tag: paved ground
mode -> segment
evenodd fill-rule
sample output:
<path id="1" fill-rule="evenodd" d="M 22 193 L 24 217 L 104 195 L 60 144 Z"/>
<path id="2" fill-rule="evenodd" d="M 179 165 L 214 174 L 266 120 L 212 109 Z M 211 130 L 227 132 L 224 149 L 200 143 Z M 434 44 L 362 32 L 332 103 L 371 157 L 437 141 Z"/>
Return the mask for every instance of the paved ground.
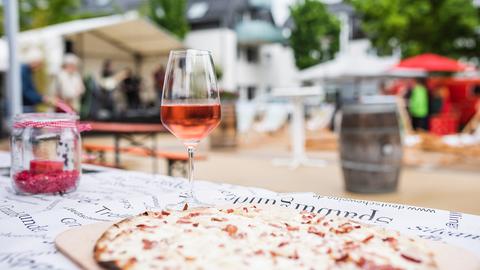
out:
<path id="1" fill-rule="evenodd" d="M 336 152 L 309 152 L 309 157 L 327 159 L 327 166 L 321 168 L 303 167 L 293 170 L 286 167 L 280 167 L 272 165 L 272 159 L 276 157 L 288 157 L 288 140 L 285 134 L 273 136 L 251 136 L 242 140 L 241 147 L 234 151 L 210 151 L 207 142 L 202 143 L 199 152 L 208 156 L 208 160 L 197 162 L 196 167 L 196 178 L 205 180 L 260 187 L 281 192 L 294 192 L 309 191 L 324 195 L 331 195 L 392 202 L 459 211 L 480 215 L 480 166 L 457 162 L 456 166 L 446 166 L 441 162 L 436 162 L 425 163 L 418 168 L 408 166 L 403 170 L 398 191 L 394 193 L 377 195 L 361 195 L 345 192 L 343 186 L 343 180 Z M 124 155 L 121 160 L 127 169 L 147 171 L 151 171 L 151 163 L 148 159 Z M 159 134 L 157 140 L 160 148 L 164 150 L 179 151 L 184 151 L 183 147 L 179 141 L 169 134 Z M 102 142 L 113 145 L 113 139 L 108 137 L 96 138 L 88 137 L 85 141 Z M 164 161 L 158 161 L 162 173 L 166 173 Z M 415 151 L 412 156 L 417 157 Z M 435 160 L 432 155 L 430 159 Z"/>

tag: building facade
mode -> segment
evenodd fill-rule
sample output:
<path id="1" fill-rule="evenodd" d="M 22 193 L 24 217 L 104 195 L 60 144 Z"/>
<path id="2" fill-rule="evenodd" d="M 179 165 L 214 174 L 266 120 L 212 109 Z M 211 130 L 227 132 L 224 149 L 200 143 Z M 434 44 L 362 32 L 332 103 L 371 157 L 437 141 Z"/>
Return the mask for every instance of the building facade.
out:
<path id="1" fill-rule="evenodd" d="M 184 42 L 187 47 L 209 50 L 213 52 L 215 64 L 222 70 L 222 77 L 220 81 L 221 88 L 226 91 L 237 92 L 242 100 L 250 100 L 263 95 L 274 88 L 298 85 L 296 78 L 297 70 L 295 66 L 293 53 L 290 47 L 286 46 L 287 36 L 283 30 L 275 24 L 272 14 L 270 1 L 262 0 L 190 0 L 187 9 L 187 17 L 192 27 Z"/>

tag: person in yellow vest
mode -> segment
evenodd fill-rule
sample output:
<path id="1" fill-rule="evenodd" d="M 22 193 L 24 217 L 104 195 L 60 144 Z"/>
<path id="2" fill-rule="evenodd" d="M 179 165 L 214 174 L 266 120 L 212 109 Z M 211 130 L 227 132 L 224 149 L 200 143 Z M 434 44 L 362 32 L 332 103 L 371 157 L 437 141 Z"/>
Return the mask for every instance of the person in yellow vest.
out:
<path id="1" fill-rule="evenodd" d="M 427 131 L 428 129 L 429 97 L 428 92 L 426 85 L 426 80 L 423 78 L 416 78 L 415 82 L 411 91 L 408 103 L 409 112 L 412 120 L 412 126 L 414 130 L 422 130 Z"/>

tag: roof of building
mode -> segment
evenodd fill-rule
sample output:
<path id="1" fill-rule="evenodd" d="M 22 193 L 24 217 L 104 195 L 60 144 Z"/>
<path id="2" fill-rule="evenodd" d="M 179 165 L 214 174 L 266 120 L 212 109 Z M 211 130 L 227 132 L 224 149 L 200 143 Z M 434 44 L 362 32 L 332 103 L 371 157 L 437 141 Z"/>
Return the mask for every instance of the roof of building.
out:
<path id="1" fill-rule="evenodd" d="M 187 17 L 193 30 L 212 28 L 229 28 L 236 31 L 239 43 L 247 45 L 276 42 L 283 42 L 284 38 L 280 30 L 275 24 L 271 10 L 271 0 L 190 0 L 187 7 Z"/>
<path id="2" fill-rule="evenodd" d="M 245 45 L 252 45 L 264 43 L 273 43 L 277 42 L 281 43 L 285 41 L 285 37 L 282 33 L 281 29 L 265 21 L 257 20 L 239 22 L 235 28 L 237 35 L 238 42 Z"/>
<path id="3" fill-rule="evenodd" d="M 355 14 L 355 10 L 353 6 L 347 3 L 342 2 L 338 2 L 340 3 L 328 4 L 327 7 L 328 11 L 334 14 L 346 13 L 347 15 L 352 16 Z"/>
<path id="4" fill-rule="evenodd" d="M 81 11 L 86 12 L 113 13 L 132 10 L 137 8 L 145 1 L 139 0 L 81 0 Z"/>
<path id="5" fill-rule="evenodd" d="M 250 20 L 259 20 L 268 22 L 274 25 L 274 21 L 271 9 L 271 4 L 270 0 L 189 0 L 187 8 L 187 17 L 191 25 L 192 29 L 223 27 L 234 29 L 238 22 L 244 21 L 244 17 L 247 12 Z"/>
<path id="6" fill-rule="evenodd" d="M 203 28 L 222 27 L 234 28 L 235 24 L 239 19 L 239 12 L 248 8 L 248 0 L 234 0 L 236 1 L 228 0 L 189 0 L 187 7 L 187 18 L 193 29 Z"/>

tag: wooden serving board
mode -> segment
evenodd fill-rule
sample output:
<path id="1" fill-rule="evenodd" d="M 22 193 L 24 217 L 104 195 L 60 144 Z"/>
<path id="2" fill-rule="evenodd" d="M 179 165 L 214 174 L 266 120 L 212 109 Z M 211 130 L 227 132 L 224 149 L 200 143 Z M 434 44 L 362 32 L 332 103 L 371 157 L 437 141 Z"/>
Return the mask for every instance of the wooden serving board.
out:
<path id="1" fill-rule="evenodd" d="M 106 229 L 110 227 L 113 223 L 104 222 L 106 223 L 98 223 L 87 225 L 65 231 L 56 237 L 55 243 L 60 252 L 64 254 L 80 267 L 83 269 L 94 270 L 102 270 L 102 268 L 96 264 L 93 258 L 93 249 L 96 242 Z M 466 270 L 480 270 L 480 260 L 472 254 L 462 249 L 441 243 L 428 241 L 429 244 L 434 251 L 436 260 L 440 269 L 443 270 L 459 269 Z"/>
<path id="2" fill-rule="evenodd" d="M 55 244 L 58 250 L 81 268 L 91 270 L 103 270 L 93 259 L 93 249 L 97 240 L 113 223 L 107 222 L 103 222 L 86 225 L 68 230 L 58 235 L 55 240 Z"/>

